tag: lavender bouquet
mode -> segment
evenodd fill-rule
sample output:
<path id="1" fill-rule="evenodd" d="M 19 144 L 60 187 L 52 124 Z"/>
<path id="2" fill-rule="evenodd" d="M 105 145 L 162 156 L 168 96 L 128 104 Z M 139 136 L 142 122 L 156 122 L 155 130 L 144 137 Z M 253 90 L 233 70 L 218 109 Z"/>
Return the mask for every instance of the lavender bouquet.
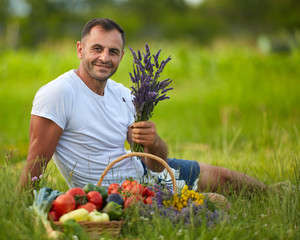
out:
<path id="1" fill-rule="evenodd" d="M 135 122 L 143 121 L 147 121 L 152 117 L 155 106 L 161 101 L 170 98 L 166 94 L 168 91 L 174 89 L 169 86 L 172 81 L 171 79 L 166 79 L 162 81 L 157 81 L 163 71 L 164 67 L 171 59 L 170 57 L 163 61 L 159 63 L 158 59 L 161 51 L 160 49 L 155 55 L 151 55 L 149 45 L 145 44 L 146 53 L 142 53 L 138 50 L 137 54 L 130 46 L 129 48 L 132 53 L 134 59 L 133 64 L 133 74 L 129 72 L 131 80 L 133 83 L 132 90 L 131 92 L 133 96 L 133 102 L 135 109 Z M 143 146 L 135 143 L 131 147 L 133 152 L 144 152 Z"/>

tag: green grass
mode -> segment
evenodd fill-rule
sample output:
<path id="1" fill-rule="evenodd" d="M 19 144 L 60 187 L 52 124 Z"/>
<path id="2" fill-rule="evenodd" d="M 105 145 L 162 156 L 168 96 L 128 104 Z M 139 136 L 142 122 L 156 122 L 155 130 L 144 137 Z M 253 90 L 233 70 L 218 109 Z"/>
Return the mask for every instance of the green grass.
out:
<path id="1" fill-rule="evenodd" d="M 224 47 L 206 49 L 186 43 L 154 43 L 149 45 L 153 53 L 162 47 L 162 59 L 171 54 L 172 60 L 166 67 L 163 77 L 172 77 L 174 90 L 170 92 L 171 99 L 158 104 L 153 117 L 160 135 L 168 143 L 170 155 L 180 158 L 192 159 L 245 172 L 269 184 L 287 180 L 298 187 L 294 194 L 284 190 L 281 196 L 269 194 L 258 194 L 249 199 L 236 195 L 228 196 L 233 208 L 229 213 L 231 221 L 222 223 L 211 230 L 203 227 L 187 228 L 180 226 L 174 229 L 166 222 L 160 221 L 153 222 L 154 232 L 148 223 L 141 222 L 133 229 L 129 222 L 123 233 L 124 238 L 133 239 L 293 239 L 299 238 L 299 207 L 300 165 L 299 161 L 300 139 L 299 129 L 300 111 L 299 76 L 300 51 L 296 50 L 290 54 L 282 55 L 277 54 L 263 55 L 251 47 L 229 45 Z M 71 47 L 67 45 L 62 48 L 41 49 L 37 51 L 1 52 L 2 63 L 0 67 L 0 149 L 1 153 L 0 162 L 0 207 L 1 223 L 0 239 L 46 239 L 42 227 L 36 227 L 36 223 L 27 209 L 32 200 L 31 196 L 26 193 L 19 194 L 15 190 L 21 170 L 26 158 L 29 141 L 29 121 L 32 101 L 37 90 L 43 85 L 64 72 L 77 67 L 79 63 L 75 51 L 75 45 Z M 128 87 L 132 86 L 127 72 L 132 71 L 132 58 L 128 49 L 117 73 L 113 78 Z M 47 179 L 45 185 L 64 191 L 68 188 L 56 169 L 55 165 L 51 162 L 47 170 Z M 135 49 L 143 49 L 143 45 L 130 45 Z"/>

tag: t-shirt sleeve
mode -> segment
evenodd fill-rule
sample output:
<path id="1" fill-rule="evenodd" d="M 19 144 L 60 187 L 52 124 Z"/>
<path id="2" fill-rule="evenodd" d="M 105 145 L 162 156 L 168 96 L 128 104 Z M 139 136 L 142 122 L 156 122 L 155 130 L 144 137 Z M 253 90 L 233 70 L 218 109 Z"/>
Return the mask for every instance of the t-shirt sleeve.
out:
<path id="1" fill-rule="evenodd" d="M 63 85 L 58 82 L 57 83 L 58 79 L 51 82 L 39 89 L 33 101 L 33 105 L 31 113 L 33 115 L 35 115 L 49 119 L 56 123 L 58 126 L 64 130 L 66 126 L 68 117 L 70 115 L 71 103 L 70 92 Z"/>

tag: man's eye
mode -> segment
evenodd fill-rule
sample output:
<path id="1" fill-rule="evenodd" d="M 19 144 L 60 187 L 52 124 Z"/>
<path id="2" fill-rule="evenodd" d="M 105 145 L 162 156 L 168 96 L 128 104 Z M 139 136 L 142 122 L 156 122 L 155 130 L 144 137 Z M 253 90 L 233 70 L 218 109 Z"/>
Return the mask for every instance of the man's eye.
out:
<path id="1" fill-rule="evenodd" d="M 112 49 L 111 54 L 115 55 L 119 55 L 119 52 L 117 50 L 113 50 Z"/>

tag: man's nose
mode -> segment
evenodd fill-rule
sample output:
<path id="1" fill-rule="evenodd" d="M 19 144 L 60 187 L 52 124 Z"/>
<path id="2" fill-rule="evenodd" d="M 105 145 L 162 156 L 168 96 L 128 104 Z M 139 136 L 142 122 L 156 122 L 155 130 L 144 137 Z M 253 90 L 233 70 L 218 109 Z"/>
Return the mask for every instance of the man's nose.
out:
<path id="1" fill-rule="evenodd" d="M 110 61 L 109 50 L 108 49 L 104 49 L 101 53 L 99 57 L 100 61 L 101 61 L 105 63 L 109 62 Z"/>

